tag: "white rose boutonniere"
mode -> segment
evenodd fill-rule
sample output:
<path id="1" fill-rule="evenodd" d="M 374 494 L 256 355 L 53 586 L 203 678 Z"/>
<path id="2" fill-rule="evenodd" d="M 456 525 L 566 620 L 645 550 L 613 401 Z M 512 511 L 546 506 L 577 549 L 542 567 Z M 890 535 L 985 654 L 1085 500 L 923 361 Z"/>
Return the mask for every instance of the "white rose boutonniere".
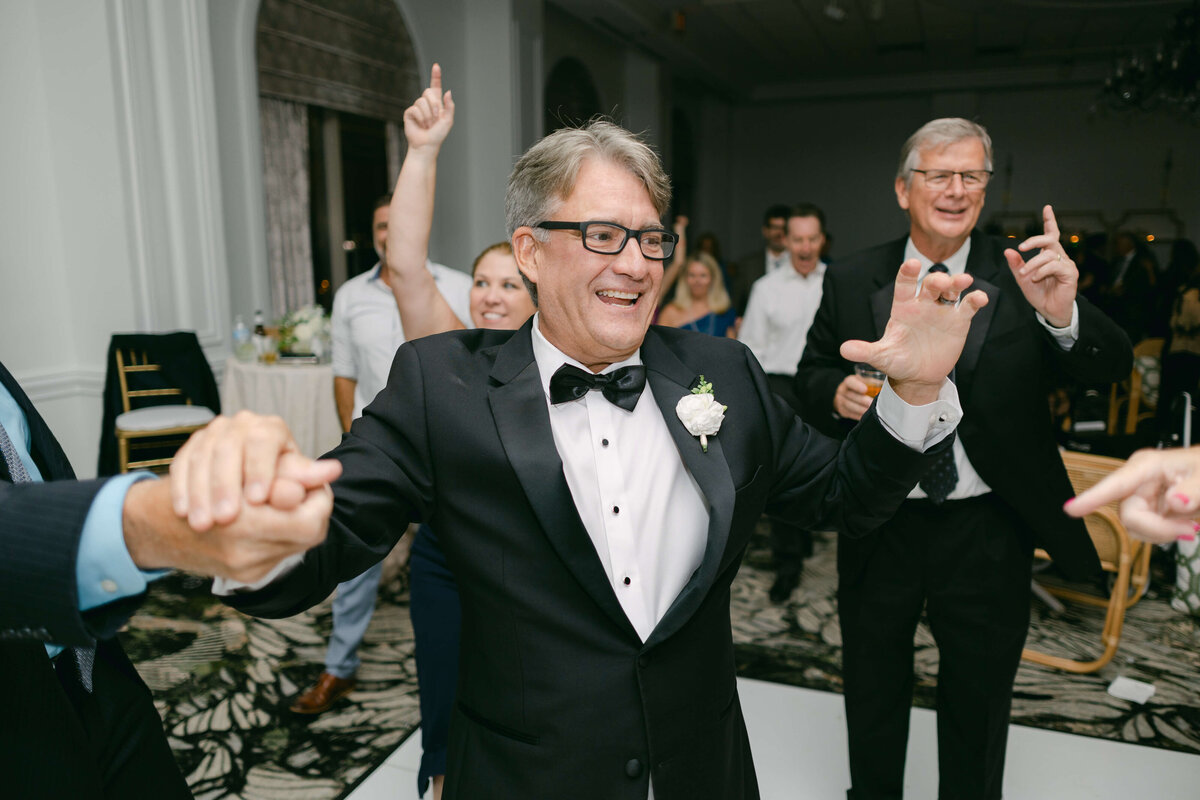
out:
<path id="1" fill-rule="evenodd" d="M 728 408 L 715 401 L 712 385 L 701 375 L 698 384 L 690 393 L 679 400 L 676 407 L 676 413 L 690 434 L 699 437 L 703 452 L 707 452 L 708 436 L 717 434 L 724 419 L 724 411 Z"/>

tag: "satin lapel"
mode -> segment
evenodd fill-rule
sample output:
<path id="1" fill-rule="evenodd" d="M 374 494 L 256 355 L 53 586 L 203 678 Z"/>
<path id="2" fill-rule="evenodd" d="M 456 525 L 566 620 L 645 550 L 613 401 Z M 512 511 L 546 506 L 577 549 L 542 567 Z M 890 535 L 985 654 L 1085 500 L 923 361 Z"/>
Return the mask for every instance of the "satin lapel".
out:
<path id="1" fill-rule="evenodd" d="M 883 336 L 888 321 L 890 317 L 894 294 L 894 283 L 887 283 L 870 295 L 870 301 L 873 320 L 875 324 L 875 341 Z"/>
<path id="2" fill-rule="evenodd" d="M 31 454 L 44 480 L 74 479 L 74 473 L 67 456 L 32 403 L 16 381 L 4 366 L 0 363 L 0 380 L 25 414 L 31 437 Z M 4 470 L 6 479 L 8 470 Z"/>
<path id="3" fill-rule="evenodd" d="M 983 347 L 992 318 L 1001 299 L 998 287 L 980 277 L 975 277 L 970 291 L 981 290 L 988 296 L 988 304 L 978 311 L 973 319 L 961 354 L 956 367 L 957 373 L 956 382 L 964 383 L 974 371 Z"/>
<path id="4" fill-rule="evenodd" d="M 545 396 L 532 350 L 529 326 L 528 324 L 499 349 L 491 377 L 500 384 L 489 389 L 489 400 L 497 430 L 507 457 L 544 532 L 561 559 L 587 593 L 616 624 L 636 639 L 638 635 L 619 604 L 591 540 L 580 518 L 565 478 L 562 463 L 554 442 Z"/>
<path id="5" fill-rule="evenodd" d="M 962 354 L 958 360 L 956 382 L 962 384 L 966 382 L 977 365 L 990 325 L 1001 299 L 999 287 L 993 282 L 1001 268 L 1007 269 L 1007 262 L 996 264 L 995 250 L 988 238 L 976 231 L 972 233 L 971 248 L 965 271 L 973 277 L 972 290 L 982 290 L 988 297 L 988 304 L 976 314 L 972 321 Z"/>
<path id="6" fill-rule="evenodd" d="M 697 438 L 686 430 L 675 411 L 679 399 L 690 392 L 698 373 L 691 370 L 665 345 L 652 328 L 643 343 L 642 358 L 647 370 L 648 383 L 685 466 L 696 481 L 705 497 L 710 518 L 705 549 L 701 563 L 653 631 L 646 644 L 650 646 L 668 638 L 690 619 L 702 601 L 716 576 L 728 541 L 733 514 L 735 495 L 732 477 L 723 452 L 720 434 L 708 438 L 708 452 L 703 451 Z"/>

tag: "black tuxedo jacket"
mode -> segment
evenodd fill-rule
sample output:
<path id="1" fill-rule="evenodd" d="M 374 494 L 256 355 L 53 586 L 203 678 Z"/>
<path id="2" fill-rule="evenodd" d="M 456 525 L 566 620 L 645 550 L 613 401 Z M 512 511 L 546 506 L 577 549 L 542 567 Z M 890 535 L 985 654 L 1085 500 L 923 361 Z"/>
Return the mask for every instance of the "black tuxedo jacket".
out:
<path id="1" fill-rule="evenodd" d="M 975 278 L 973 288 L 986 292 L 990 302 L 975 316 L 954 376 L 964 413 L 957 431 L 972 465 L 992 490 L 1018 513 L 1030 532 L 1029 545 L 1043 546 L 1064 570 L 1081 579 L 1099 572 L 1099 563 L 1082 521 L 1069 519 L 1060 509 L 1073 492 L 1057 449 L 1047 402 L 1048 389 L 1065 376 L 1087 385 L 1105 384 L 1129 375 L 1132 361 L 1131 343 L 1119 327 L 1082 297 L 1078 297 L 1079 339 L 1070 351 L 1064 351 L 1040 324 L 1017 284 L 1003 256 L 1004 242 L 974 232 L 966 270 Z M 848 257 L 826 271 L 823 297 L 798 368 L 796 387 L 807 419 L 820 421 L 821 428 L 837 430 L 839 424 L 830 421 L 836 387 L 854 366 L 839 356 L 840 344 L 849 339 L 880 339 L 889 315 L 895 278 L 904 254 L 907 237 Z"/>
<path id="2" fill-rule="evenodd" d="M 914 453 L 888 435 L 873 414 L 841 445 L 804 425 L 768 388 L 764 375 L 744 345 L 671 328 L 650 328 L 641 351 L 653 394 L 685 465 L 707 498 L 711 521 L 703 561 L 646 642 L 642 642 L 622 610 L 573 502 L 555 446 L 528 325 L 515 333 L 477 330 L 426 337 L 401 347 L 386 386 L 330 456 L 342 461 L 329 537 L 292 572 L 258 592 L 226 597 L 235 607 L 261 616 L 290 616 L 324 599 L 336 585 L 384 557 L 407 521 L 420 518 L 435 529 L 457 581 L 462 601 L 461 662 L 448 754 L 447 798 L 518 797 L 645 800 L 650 771 L 657 800 L 734 799 L 759 795 L 736 691 L 728 590 L 753 527 L 765 509 L 793 517 L 805 528 L 834 527 L 863 536 L 888 518 L 936 455 Z M 728 406 L 724 423 L 705 453 L 675 415 L 675 406 L 702 374 L 713 384 L 716 400 Z"/>
<path id="3" fill-rule="evenodd" d="M 95 773 L 86 738 L 47 657 L 44 642 L 85 646 L 112 637 L 141 598 L 131 598 L 82 615 L 77 607 L 76 554 L 84 520 L 102 481 L 75 481 L 70 464 L 53 435 L 9 372 L 0 364 L 0 380 L 24 411 L 30 429 L 33 458 L 46 482 L 14 484 L 0 458 L 0 686 L 5 688 L 4 721 L 0 728 L 0 774 L 5 775 L 5 788 L 17 797 L 56 796 L 57 787 L 76 785 Z M 115 640 L 102 646 L 118 648 Z M 135 673 L 128 680 L 140 682 Z"/>

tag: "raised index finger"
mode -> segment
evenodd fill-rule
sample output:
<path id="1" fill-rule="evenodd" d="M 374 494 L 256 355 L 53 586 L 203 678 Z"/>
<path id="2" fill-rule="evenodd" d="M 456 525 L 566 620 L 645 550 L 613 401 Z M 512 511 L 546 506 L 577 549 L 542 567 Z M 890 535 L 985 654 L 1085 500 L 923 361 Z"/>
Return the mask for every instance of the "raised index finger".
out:
<path id="1" fill-rule="evenodd" d="M 1052 236 L 1055 241 L 1059 240 L 1060 234 L 1055 215 L 1051 205 L 1048 204 L 1044 206 L 1043 213 L 1044 231 L 1046 235 Z"/>
<path id="2" fill-rule="evenodd" d="M 440 65 L 435 62 L 432 66 L 431 71 L 430 88 L 436 90 L 440 94 L 442 86 L 442 78 Z"/>

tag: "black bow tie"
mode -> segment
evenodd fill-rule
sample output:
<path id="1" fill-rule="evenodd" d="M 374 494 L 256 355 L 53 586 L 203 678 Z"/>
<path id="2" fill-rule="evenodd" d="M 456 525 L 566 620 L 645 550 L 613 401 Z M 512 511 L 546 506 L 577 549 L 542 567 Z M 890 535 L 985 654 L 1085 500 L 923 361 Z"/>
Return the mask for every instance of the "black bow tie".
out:
<path id="1" fill-rule="evenodd" d="M 623 367 L 606 374 L 594 374 L 565 363 L 555 372 L 550 381 L 550 397 L 553 405 L 578 399 L 586 395 L 593 388 L 599 389 L 607 400 L 627 411 L 633 411 L 644 388 L 646 380 L 646 371 L 644 365 L 635 365 Z"/>

